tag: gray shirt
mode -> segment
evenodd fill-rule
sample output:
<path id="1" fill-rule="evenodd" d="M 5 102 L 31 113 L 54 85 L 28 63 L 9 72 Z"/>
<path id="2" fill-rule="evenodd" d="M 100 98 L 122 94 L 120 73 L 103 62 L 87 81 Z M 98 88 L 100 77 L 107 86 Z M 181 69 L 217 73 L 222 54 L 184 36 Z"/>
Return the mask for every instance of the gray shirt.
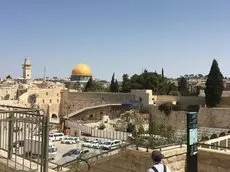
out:
<path id="1" fill-rule="evenodd" d="M 164 172 L 164 167 L 162 163 L 153 165 L 158 171 L 159 172 Z M 147 172 L 153 172 L 155 171 L 151 168 L 149 168 Z M 171 171 L 166 165 L 166 172 L 171 172 Z"/>

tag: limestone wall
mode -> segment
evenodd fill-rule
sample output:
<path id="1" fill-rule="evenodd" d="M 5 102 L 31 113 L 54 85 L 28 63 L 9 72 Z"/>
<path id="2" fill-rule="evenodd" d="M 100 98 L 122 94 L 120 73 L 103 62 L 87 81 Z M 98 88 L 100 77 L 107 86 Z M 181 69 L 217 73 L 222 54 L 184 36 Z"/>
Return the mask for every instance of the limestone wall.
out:
<path id="1" fill-rule="evenodd" d="M 82 92 L 80 92 L 64 90 L 62 92 L 61 109 L 61 113 L 63 116 L 69 113 L 88 107 L 105 104 L 120 104 L 127 101 L 134 100 L 134 96 L 133 96 L 129 93 L 101 93 L 91 92 L 93 93 L 86 92 L 88 93 Z"/>
<path id="2" fill-rule="evenodd" d="M 200 147 L 198 154 L 198 166 L 199 172 L 229 172 L 230 166 L 230 155 L 228 151 L 228 153 L 223 151 L 218 151 L 209 149 L 201 148 Z"/>
<path id="3" fill-rule="evenodd" d="M 201 108 L 199 112 L 198 121 L 199 128 L 200 127 L 221 128 L 230 128 L 230 108 Z M 159 124 L 169 125 L 177 129 L 185 129 L 186 127 L 186 122 L 187 118 L 186 116 L 186 112 L 182 111 L 172 111 L 170 115 L 166 117 L 165 113 L 158 110 L 158 107 L 153 106 L 149 106 L 149 111 L 152 116 L 154 121 Z"/>
<path id="4" fill-rule="evenodd" d="M 18 85 L 12 85 L 14 86 L 2 87 L 0 89 L 0 100 L 5 100 L 5 99 L 8 95 L 8 99 L 6 100 L 15 100 L 16 98 L 17 91 L 18 87 Z"/>
<path id="5" fill-rule="evenodd" d="M 102 160 L 100 160 L 91 165 L 89 172 L 120 172 L 146 172 L 148 168 L 152 166 L 151 156 L 151 152 L 132 150 L 127 149 L 127 150 L 121 152 L 115 155 L 113 155 Z M 174 172 L 185 172 L 185 168 L 186 150 L 185 148 L 175 148 L 163 151 L 162 152 L 165 157 L 164 161 L 166 165 L 168 165 L 170 169 Z M 82 172 L 86 172 L 88 170 L 81 170 Z"/>
<path id="6" fill-rule="evenodd" d="M 179 102 L 185 107 L 189 105 L 199 105 L 204 106 L 205 104 L 205 99 L 204 97 L 192 96 L 172 96 L 164 95 L 161 95 L 157 96 L 157 104 L 160 104 L 166 102 L 175 102 L 173 101 Z"/>
<path id="7" fill-rule="evenodd" d="M 37 88 L 32 88 L 28 89 L 28 91 L 20 96 L 19 99 L 19 104 L 23 104 L 25 106 L 30 107 L 30 105 L 28 101 L 28 97 L 33 94 L 35 94 L 37 95 L 36 102 L 37 108 L 42 109 L 43 109 L 46 113 L 49 105 L 49 115 L 55 114 L 57 116 L 59 115 L 59 111 L 61 99 L 61 90 L 64 88 L 60 87 L 56 87 L 58 88 L 49 88 L 45 89 Z"/>
<path id="8" fill-rule="evenodd" d="M 150 106 L 149 109 L 149 111 L 152 116 L 152 120 L 156 123 L 160 125 L 162 124 L 164 125 L 173 127 L 175 129 L 185 129 L 186 127 L 186 112 L 182 111 L 173 111 L 167 116 L 165 113 L 158 110 L 158 107 L 152 106 Z"/>

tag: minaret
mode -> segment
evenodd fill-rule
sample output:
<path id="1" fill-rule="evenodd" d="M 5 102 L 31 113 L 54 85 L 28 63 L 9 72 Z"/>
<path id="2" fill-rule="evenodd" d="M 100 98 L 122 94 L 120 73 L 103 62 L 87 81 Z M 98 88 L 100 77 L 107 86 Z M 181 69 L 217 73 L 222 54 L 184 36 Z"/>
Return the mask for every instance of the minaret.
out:
<path id="1" fill-rule="evenodd" d="M 26 58 L 25 58 L 23 66 L 22 70 L 23 68 L 23 76 L 24 80 L 31 80 L 32 79 L 31 64 L 28 57 Z"/>

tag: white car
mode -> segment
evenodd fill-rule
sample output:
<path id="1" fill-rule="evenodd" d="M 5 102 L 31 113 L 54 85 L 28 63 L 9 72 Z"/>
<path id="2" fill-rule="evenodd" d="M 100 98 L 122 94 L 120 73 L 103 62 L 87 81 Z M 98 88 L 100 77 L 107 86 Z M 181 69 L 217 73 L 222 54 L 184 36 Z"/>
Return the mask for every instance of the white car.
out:
<path id="1" fill-rule="evenodd" d="M 64 144 L 73 144 L 77 143 L 77 140 L 75 138 L 71 137 L 66 137 L 62 139 L 61 143 Z"/>
<path id="2" fill-rule="evenodd" d="M 76 141 L 74 142 L 79 143 L 80 142 L 80 138 L 78 137 L 71 137 Z"/>
<path id="3" fill-rule="evenodd" d="M 90 146 L 92 142 L 92 140 L 87 140 L 81 145 L 84 147 L 90 147 Z"/>
<path id="4" fill-rule="evenodd" d="M 119 140 L 114 140 L 112 141 L 108 141 L 104 143 L 101 147 L 103 149 L 109 150 L 110 149 L 119 148 L 117 147 L 121 146 L 121 141 Z"/>
<path id="5" fill-rule="evenodd" d="M 97 149 L 101 149 L 103 144 L 106 142 L 104 141 L 100 141 L 102 140 L 99 141 L 95 144 L 92 146 Z"/>
<path id="6" fill-rule="evenodd" d="M 91 148 L 93 148 L 98 144 L 98 140 L 95 140 L 91 141 L 89 145 L 87 145 Z"/>
<path id="7" fill-rule="evenodd" d="M 63 140 L 64 136 L 65 138 L 64 133 L 50 133 L 49 136 L 50 140 L 55 141 L 59 141 Z"/>

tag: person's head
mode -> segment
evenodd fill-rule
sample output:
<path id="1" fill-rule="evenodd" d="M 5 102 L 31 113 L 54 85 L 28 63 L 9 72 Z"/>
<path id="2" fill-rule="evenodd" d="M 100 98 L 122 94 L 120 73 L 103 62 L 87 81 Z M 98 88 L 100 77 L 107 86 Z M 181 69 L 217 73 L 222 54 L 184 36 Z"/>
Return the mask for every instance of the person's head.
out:
<path id="1" fill-rule="evenodd" d="M 161 153 L 160 151 L 153 151 L 152 154 L 152 158 L 153 162 L 158 163 L 160 163 L 163 157 L 164 159 L 164 157 Z"/>

